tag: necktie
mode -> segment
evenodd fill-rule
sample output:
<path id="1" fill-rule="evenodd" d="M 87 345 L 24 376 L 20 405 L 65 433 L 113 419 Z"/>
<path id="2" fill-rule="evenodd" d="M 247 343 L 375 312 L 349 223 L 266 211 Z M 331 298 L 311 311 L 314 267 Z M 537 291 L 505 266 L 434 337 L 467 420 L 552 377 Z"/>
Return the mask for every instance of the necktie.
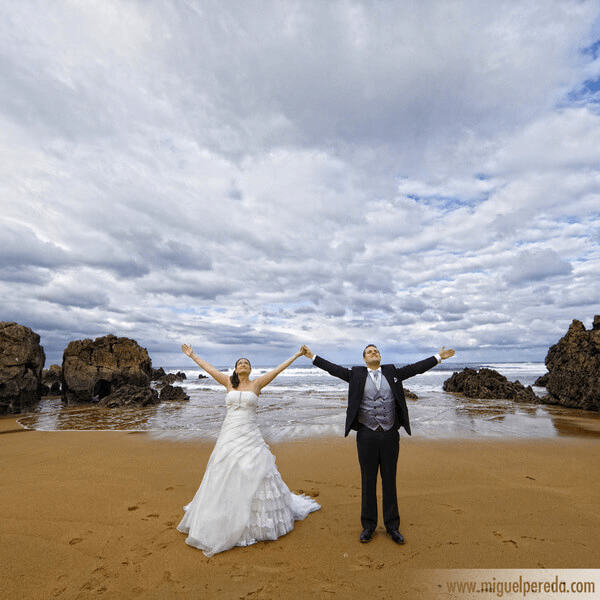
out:
<path id="1" fill-rule="evenodd" d="M 373 373 L 373 377 L 376 388 L 379 389 L 380 385 L 380 381 L 379 378 L 380 374 L 379 371 L 374 371 Z"/>

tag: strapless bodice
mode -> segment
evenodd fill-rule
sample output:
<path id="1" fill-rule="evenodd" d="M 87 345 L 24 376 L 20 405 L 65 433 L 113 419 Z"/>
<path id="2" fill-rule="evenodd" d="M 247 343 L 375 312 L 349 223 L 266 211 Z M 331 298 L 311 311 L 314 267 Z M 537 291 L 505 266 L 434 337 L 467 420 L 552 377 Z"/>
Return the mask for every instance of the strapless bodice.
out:
<path id="1" fill-rule="evenodd" d="M 252 410 L 256 410 L 258 403 L 258 397 L 253 391 L 244 391 L 232 390 L 226 394 L 226 405 L 228 410 L 237 410 L 241 409 Z"/>

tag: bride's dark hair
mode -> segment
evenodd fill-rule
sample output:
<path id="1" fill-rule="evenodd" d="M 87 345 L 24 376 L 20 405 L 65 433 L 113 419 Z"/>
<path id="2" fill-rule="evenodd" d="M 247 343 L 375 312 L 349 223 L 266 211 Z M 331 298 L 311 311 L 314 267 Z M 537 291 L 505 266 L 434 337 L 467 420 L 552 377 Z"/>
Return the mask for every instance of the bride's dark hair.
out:
<path id="1" fill-rule="evenodd" d="M 236 389 L 239 385 L 240 381 L 236 370 L 237 366 L 241 359 L 242 360 L 246 360 L 250 366 L 251 369 L 251 366 L 250 361 L 246 358 L 241 357 L 243 358 L 238 359 L 235 364 L 233 373 L 230 377 L 230 380 L 233 388 Z"/>

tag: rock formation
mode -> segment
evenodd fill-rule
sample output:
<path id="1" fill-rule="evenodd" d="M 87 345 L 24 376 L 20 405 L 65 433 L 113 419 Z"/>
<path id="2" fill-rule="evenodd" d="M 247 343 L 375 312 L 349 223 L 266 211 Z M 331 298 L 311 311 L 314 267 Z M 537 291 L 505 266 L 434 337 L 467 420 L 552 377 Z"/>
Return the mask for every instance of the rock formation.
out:
<path id="1" fill-rule="evenodd" d="M 88 339 L 70 342 L 63 354 L 62 372 L 63 378 L 62 399 L 65 404 L 89 403 L 94 399 L 102 399 L 124 386 L 128 385 L 140 388 L 149 388 L 151 376 L 151 362 L 146 349 L 139 346 L 134 340 L 109 335 L 92 340 Z"/>
<path id="2" fill-rule="evenodd" d="M 47 369 L 43 370 L 42 375 L 43 395 L 61 395 L 62 367 L 59 365 L 52 365 Z"/>
<path id="3" fill-rule="evenodd" d="M 165 372 L 163 367 L 159 367 L 158 369 L 154 368 L 151 369 L 151 381 L 159 381 L 162 377 L 166 375 L 166 372 Z"/>
<path id="4" fill-rule="evenodd" d="M 184 401 L 188 401 L 191 399 L 187 394 L 182 387 L 169 385 L 165 385 L 160 392 L 160 401 L 162 402 L 166 401 L 171 402 Z"/>
<path id="5" fill-rule="evenodd" d="M 482 368 L 478 371 L 467 367 L 463 371 L 455 373 L 443 383 L 443 389 L 448 392 L 458 393 L 470 398 L 487 399 L 509 399 L 521 402 L 532 402 L 536 403 L 540 401 L 530 386 L 524 387 L 519 381 L 511 382 L 504 376 L 492 369 Z"/>
<path id="6" fill-rule="evenodd" d="M 109 408 L 115 408 L 131 406 L 145 406 L 159 404 L 160 402 L 158 392 L 150 387 L 140 387 L 129 384 L 120 387 L 115 391 L 99 400 L 98 406 Z"/>
<path id="7" fill-rule="evenodd" d="M 159 387 L 166 385 L 170 385 L 178 381 L 183 381 L 187 378 L 184 372 L 177 372 L 176 374 L 172 373 L 166 374 L 166 373 L 153 380 L 157 385 Z"/>
<path id="8" fill-rule="evenodd" d="M 547 389 L 549 396 L 544 398 L 544 402 L 596 411 L 600 411 L 600 315 L 596 315 L 593 321 L 592 329 L 588 331 L 580 320 L 573 320 L 565 336 L 556 344 L 550 347 L 545 360 L 548 371 Z"/>
<path id="9" fill-rule="evenodd" d="M 415 400 L 413 401 L 415 401 L 419 399 L 418 395 L 413 392 L 407 388 L 404 388 L 405 399 Z"/>
<path id="10" fill-rule="evenodd" d="M 0 414 L 16 414 L 26 412 L 36 405 L 41 398 L 41 376 L 45 361 L 45 355 L 40 342 L 40 336 L 27 327 L 11 322 L 0 322 Z"/>

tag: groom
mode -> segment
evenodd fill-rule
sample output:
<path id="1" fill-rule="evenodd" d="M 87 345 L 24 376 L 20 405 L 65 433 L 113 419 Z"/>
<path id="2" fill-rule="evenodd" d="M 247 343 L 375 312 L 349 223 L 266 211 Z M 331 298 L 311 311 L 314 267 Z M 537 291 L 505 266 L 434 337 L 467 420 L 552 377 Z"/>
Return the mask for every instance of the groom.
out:
<path id="1" fill-rule="evenodd" d="M 399 450 L 399 428 L 403 427 L 411 435 L 409 419 L 402 381 L 415 375 L 423 373 L 455 354 L 454 350 L 443 347 L 438 354 L 419 362 L 399 368 L 393 365 L 381 365 L 381 356 L 376 346 L 368 345 L 362 354 L 367 367 L 356 366 L 349 369 L 332 363 L 314 354 L 308 348 L 303 347 L 304 353 L 316 366 L 349 383 L 349 389 L 345 431 L 346 437 L 351 429 L 357 430 L 357 446 L 362 482 L 361 521 L 363 529 L 359 539 L 363 543 L 370 542 L 377 525 L 378 516 L 376 490 L 378 472 L 381 468 L 383 517 L 385 528 L 395 543 L 404 544 L 404 538 L 398 530 L 400 522 L 396 491 L 396 473 Z"/>

